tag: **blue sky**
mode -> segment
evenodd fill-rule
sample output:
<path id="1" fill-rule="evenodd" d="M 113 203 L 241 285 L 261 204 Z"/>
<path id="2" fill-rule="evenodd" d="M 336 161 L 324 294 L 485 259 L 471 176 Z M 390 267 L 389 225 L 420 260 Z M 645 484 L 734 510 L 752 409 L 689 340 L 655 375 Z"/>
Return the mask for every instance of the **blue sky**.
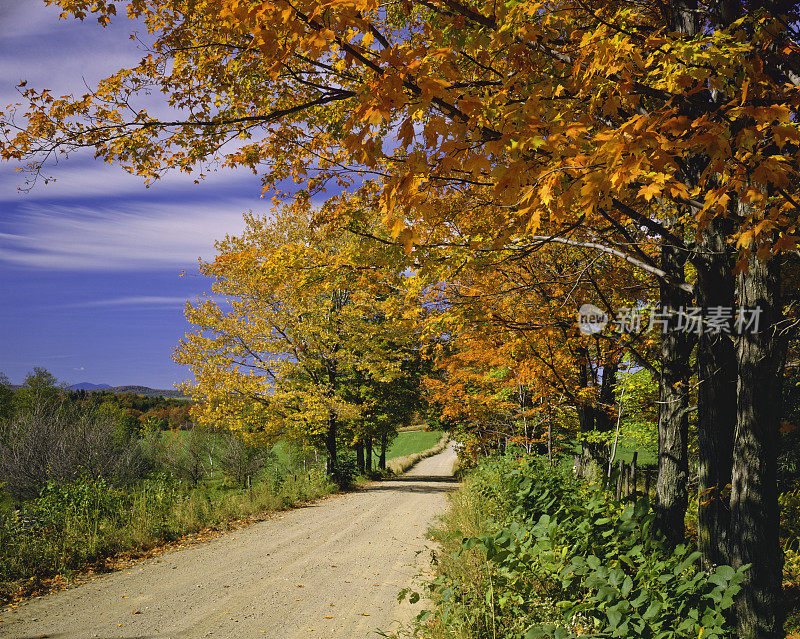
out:
<path id="1" fill-rule="evenodd" d="M 76 156 L 50 169 L 57 182 L 38 186 L 26 194 L 17 190 L 20 178 L 11 165 L 0 164 L 0 360 L 0 370 L 16 384 L 35 366 L 43 366 L 65 383 L 138 384 L 166 389 L 189 376 L 189 371 L 171 362 L 171 351 L 189 327 L 182 315 L 184 302 L 210 289 L 210 282 L 197 275 L 197 258 L 213 256 L 213 240 L 242 230 L 242 211 L 266 211 L 268 200 L 261 199 L 259 180 L 247 171 L 216 173 L 197 186 L 189 176 L 170 175 L 147 190 L 140 179 L 86 156 Z M 0 105 L 16 102 L 15 84 L 24 79 L 34 88 L 51 88 L 57 94 L 80 92 L 103 76 L 142 57 L 134 42 L 127 37 L 132 25 L 123 23 L 103 31 L 95 23 L 58 20 L 58 11 L 36 0 L 0 1 L 0 21 L 5 25 L 0 43 Z"/>

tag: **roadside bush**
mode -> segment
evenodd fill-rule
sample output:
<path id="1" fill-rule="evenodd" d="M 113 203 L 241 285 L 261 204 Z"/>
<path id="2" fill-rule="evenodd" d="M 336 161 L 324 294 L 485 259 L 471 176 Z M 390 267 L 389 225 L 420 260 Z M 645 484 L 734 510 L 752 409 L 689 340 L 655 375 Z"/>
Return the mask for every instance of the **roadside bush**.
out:
<path id="1" fill-rule="evenodd" d="M 784 492 L 779 495 L 778 499 L 781 512 L 781 541 L 784 548 L 796 551 L 800 550 L 800 481 L 791 489 Z"/>
<path id="2" fill-rule="evenodd" d="M 137 442 L 121 443 L 114 433 L 114 426 L 105 415 L 91 410 L 85 410 L 72 414 L 54 405 L 45 404 L 35 410 L 19 413 L 11 420 L 0 441 L 0 476 L 4 483 L 4 489 L 17 498 L 31 498 L 37 495 L 48 482 L 72 482 L 82 476 L 123 481 L 139 478 L 149 472 L 151 465 Z"/>
<path id="3" fill-rule="evenodd" d="M 566 471 L 549 467 L 545 459 L 502 458 L 484 462 L 465 488 L 459 511 L 436 534 L 448 551 L 440 560 L 439 574 L 429 587 L 435 609 L 418 617 L 419 631 L 425 637 L 565 637 L 584 635 L 609 637 L 708 638 L 729 636 L 724 612 L 731 606 L 744 573 L 722 565 L 707 573 L 699 567 L 699 553 L 683 545 L 668 553 L 653 533 L 653 516 L 644 500 L 636 504 L 618 502 L 600 489 L 583 487 Z M 473 521 L 467 535 L 455 527 L 465 521 Z M 469 509 L 479 509 L 479 518 L 469 514 Z"/>
<path id="4" fill-rule="evenodd" d="M 214 458 L 216 449 L 219 445 L 219 437 L 214 433 L 196 424 L 189 431 L 180 431 L 162 436 L 160 430 L 158 437 L 150 436 L 149 448 L 155 451 L 154 456 L 162 467 L 178 478 L 188 480 L 195 488 L 200 481 L 211 477 L 214 471 Z"/>
<path id="5" fill-rule="evenodd" d="M 336 472 L 332 474 L 331 479 L 340 488 L 345 489 L 353 486 L 355 478 L 359 476 L 356 452 L 347 448 L 343 448 L 338 451 Z"/>
<path id="6" fill-rule="evenodd" d="M 270 461 L 275 461 L 275 457 L 268 448 L 254 443 L 248 443 L 242 437 L 235 434 L 231 434 L 226 437 L 224 451 L 221 461 L 224 474 L 235 486 L 244 486 L 256 476 L 265 466 Z"/>

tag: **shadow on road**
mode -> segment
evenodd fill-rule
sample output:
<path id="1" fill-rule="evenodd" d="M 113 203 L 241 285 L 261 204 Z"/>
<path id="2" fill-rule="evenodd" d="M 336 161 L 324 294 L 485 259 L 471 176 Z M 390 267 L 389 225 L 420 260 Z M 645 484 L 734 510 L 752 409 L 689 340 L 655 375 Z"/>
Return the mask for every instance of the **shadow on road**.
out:
<path id="1" fill-rule="evenodd" d="M 406 475 L 388 480 L 386 481 L 397 482 L 409 481 L 412 482 L 444 482 L 454 484 L 458 484 L 458 481 L 453 476 L 435 475 Z"/>
<path id="2" fill-rule="evenodd" d="M 458 487 L 460 483 L 451 476 L 429 475 L 421 475 L 417 476 L 407 476 L 386 480 L 370 485 L 362 487 L 358 490 L 366 492 L 376 491 L 395 492 L 412 492 L 425 493 L 454 492 Z"/>

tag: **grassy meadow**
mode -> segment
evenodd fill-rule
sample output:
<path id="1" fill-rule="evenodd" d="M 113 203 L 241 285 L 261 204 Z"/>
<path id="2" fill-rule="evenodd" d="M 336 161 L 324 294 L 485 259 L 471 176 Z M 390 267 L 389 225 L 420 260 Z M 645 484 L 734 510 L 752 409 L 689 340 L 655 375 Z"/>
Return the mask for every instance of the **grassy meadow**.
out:
<path id="1" fill-rule="evenodd" d="M 414 454 L 434 447 L 443 435 L 443 431 L 430 431 L 417 430 L 413 431 L 401 431 L 387 449 L 387 460 L 389 460 Z"/>

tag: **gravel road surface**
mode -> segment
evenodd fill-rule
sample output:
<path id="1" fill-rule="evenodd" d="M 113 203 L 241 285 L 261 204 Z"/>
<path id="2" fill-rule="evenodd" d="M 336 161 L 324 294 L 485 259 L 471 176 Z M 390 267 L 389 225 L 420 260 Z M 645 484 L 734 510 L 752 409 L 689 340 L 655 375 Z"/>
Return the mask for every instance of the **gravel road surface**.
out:
<path id="1" fill-rule="evenodd" d="M 424 537 L 427 528 L 446 507 L 446 495 L 457 486 L 450 475 L 456 457 L 451 444 L 444 452 L 422 461 L 401 479 L 376 483 L 360 491 L 327 498 L 305 507 L 280 513 L 267 520 L 200 545 L 174 551 L 136 565 L 126 571 L 104 575 L 77 587 L 27 602 L 17 608 L 1 612 L 0 636 L 12 639 L 155 638 L 265 638 L 284 639 L 316 637 L 350 639 L 376 637 L 375 628 L 390 631 L 413 616 L 421 606 L 397 602 L 398 591 L 411 584 L 413 576 L 428 568 L 431 544 Z"/>

